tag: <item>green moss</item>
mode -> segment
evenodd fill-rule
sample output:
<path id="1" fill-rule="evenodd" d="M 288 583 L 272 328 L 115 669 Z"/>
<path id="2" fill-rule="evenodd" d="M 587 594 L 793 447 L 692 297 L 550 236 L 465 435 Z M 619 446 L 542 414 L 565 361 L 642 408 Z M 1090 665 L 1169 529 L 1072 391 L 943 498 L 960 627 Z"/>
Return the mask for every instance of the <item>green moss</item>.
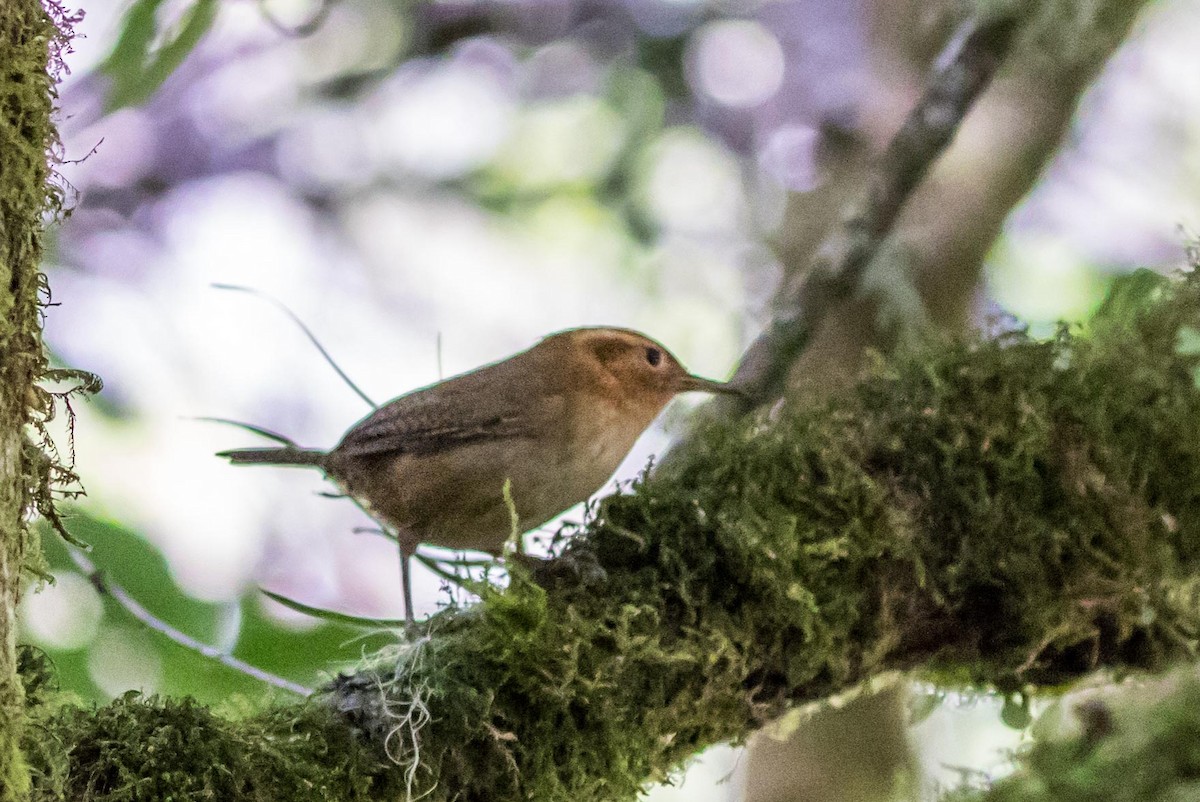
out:
<path id="1" fill-rule="evenodd" d="M 932 678 L 1009 688 L 1062 683 L 1100 666 L 1149 669 L 1193 653 L 1198 619 L 1189 577 L 1200 567 L 1200 398 L 1193 376 L 1197 357 L 1176 352 L 1179 329 L 1199 321 L 1200 282 L 1193 276 L 1171 288 L 1141 275 L 1127 283 L 1087 334 L 1064 331 L 1049 343 L 1014 334 L 992 342 L 940 342 L 877 366 L 850 396 L 819 410 L 799 409 L 705 433 L 686 460 L 600 505 L 595 518 L 533 582 L 521 578 L 474 610 L 433 620 L 427 644 L 339 686 L 333 697 L 367 731 L 397 740 L 412 734 L 389 726 L 417 689 L 432 718 L 421 731 L 416 786 L 436 798 L 574 800 L 628 798 L 707 743 L 740 737 L 795 703 L 822 698 L 892 669 L 918 668 Z M 410 748 L 394 748 L 402 763 L 414 758 Z"/>
<path id="2" fill-rule="evenodd" d="M 28 769 L 18 747 L 22 725 L 22 695 L 16 673 L 15 610 L 22 584 L 21 570 L 28 567 L 38 570 L 42 565 L 35 532 L 27 524 L 30 509 L 51 506 L 44 464 L 27 460 L 25 426 L 48 413 L 34 384 L 47 364 L 41 341 L 41 294 L 45 287 L 39 268 L 43 218 L 61 209 L 61 193 L 52 180 L 48 154 L 57 144 L 57 134 L 50 116 L 56 91 L 53 70 L 56 55 L 67 39 L 70 22 L 57 3 L 34 0 L 5 0 L 0 6 L 0 261 L 0 407 L 0 536 L 0 801 L 24 799 L 29 789 Z"/>
<path id="3" fill-rule="evenodd" d="M 27 746 L 37 786 L 36 800 L 121 800 L 129 802 L 181 802 L 185 800 L 234 800 L 320 802 L 331 800 L 375 800 L 396 794 L 388 790 L 384 757 L 379 751 L 360 743 L 330 709 L 320 705 L 278 710 L 243 720 L 225 720 L 194 701 L 144 697 L 132 692 L 102 708 L 64 706 L 32 717 L 30 731 L 33 738 Z"/>
<path id="4" fill-rule="evenodd" d="M 1170 282 L 1144 274 L 1124 283 L 1088 331 L 1065 331 L 1048 343 L 1015 334 L 987 342 L 939 341 L 877 365 L 852 392 L 820 409 L 783 407 L 755 420 L 705 431 L 682 458 L 598 505 L 591 522 L 560 545 L 560 556 L 530 574 L 517 568 L 508 589 L 486 593 L 480 605 L 433 616 L 419 641 L 375 656 L 361 672 L 337 679 L 314 704 L 227 723 L 185 702 L 127 699 L 94 713 L 69 710 L 35 719 L 67 744 L 65 778 L 73 800 L 132 799 L 135 777 L 155 776 L 156 793 L 219 791 L 227 799 L 273 799 L 302 787 L 324 787 L 333 799 L 356 799 L 368 789 L 436 800 L 573 802 L 630 799 L 648 783 L 667 778 L 698 750 L 717 741 L 738 740 L 797 704 L 829 698 L 896 670 L 913 669 L 942 682 L 988 684 L 1009 691 L 1066 682 L 1094 669 L 1152 669 L 1194 655 L 1200 608 L 1195 602 L 1200 548 L 1200 397 L 1186 327 L 1200 328 L 1200 277 Z M 304 746 L 284 760 L 271 756 L 285 724 Z M 177 745 L 212 739 L 204 761 Z M 160 741 L 170 758 L 137 747 Z M 155 737 L 161 728 L 202 735 Z"/>
<path id="5" fill-rule="evenodd" d="M 241 715 L 220 715 L 190 699 L 174 700 L 129 693 L 105 706 L 80 706 L 58 690 L 53 668 L 43 653 L 31 647 L 20 648 L 20 668 L 29 709 L 22 747 L 33 776 L 34 802 L 101 800 L 132 802 L 181 802 L 185 800 L 253 800 L 257 802 L 350 802 L 398 798 L 400 779 L 380 746 L 359 736 L 330 706 L 317 702 Z"/>

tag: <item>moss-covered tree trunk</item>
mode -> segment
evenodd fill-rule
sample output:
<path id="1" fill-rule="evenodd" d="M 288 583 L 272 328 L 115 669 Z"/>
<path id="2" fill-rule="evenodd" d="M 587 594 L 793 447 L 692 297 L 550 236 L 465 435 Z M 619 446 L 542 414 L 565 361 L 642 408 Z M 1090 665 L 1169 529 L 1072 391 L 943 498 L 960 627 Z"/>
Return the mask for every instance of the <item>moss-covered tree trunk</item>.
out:
<path id="1" fill-rule="evenodd" d="M 51 118 L 54 84 L 49 72 L 51 47 L 58 41 L 58 30 L 39 0 L 1 0 L 0 5 L 0 308 L 0 526 L 0 802 L 27 798 L 29 785 L 28 774 L 19 747 L 22 720 L 23 694 L 16 667 L 16 608 L 20 597 L 23 567 L 32 553 L 26 514 L 31 504 L 30 490 L 40 469 L 30 462 L 31 451 L 24 433 L 36 405 L 34 383 L 45 364 L 41 341 L 38 297 L 42 218 L 52 197 L 46 147 L 55 138 Z"/>

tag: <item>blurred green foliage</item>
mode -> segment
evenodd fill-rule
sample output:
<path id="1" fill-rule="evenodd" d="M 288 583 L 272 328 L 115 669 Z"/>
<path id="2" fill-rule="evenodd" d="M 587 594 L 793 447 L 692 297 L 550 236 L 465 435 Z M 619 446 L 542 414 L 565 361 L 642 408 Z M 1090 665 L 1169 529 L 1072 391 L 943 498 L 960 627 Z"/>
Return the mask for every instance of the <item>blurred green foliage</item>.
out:
<path id="1" fill-rule="evenodd" d="M 1178 669 L 1160 681 L 1129 684 L 1106 692 L 1085 694 L 1045 717 L 1072 721 L 1059 732 L 1047 732 L 1018 757 L 1016 774 L 989 785 L 977 781 L 940 797 L 940 802 L 1183 802 L 1197 798 L 1200 763 L 1200 679 L 1191 667 Z"/>
<path id="2" fill-rule="evenodd" d="M 181 16 L 175 30 L 165 30 L 161 27 L 159 13 L 165 0 L 135 0 L 124 18 L 120 35 L 110 54 L 100 69 L 113 80 L 105 101 L 106 111 L 111 112 L 124 107 L 144 103 L 196 47 L 212 26 L 220 4 L 218 0 L 194 0 Z"/>

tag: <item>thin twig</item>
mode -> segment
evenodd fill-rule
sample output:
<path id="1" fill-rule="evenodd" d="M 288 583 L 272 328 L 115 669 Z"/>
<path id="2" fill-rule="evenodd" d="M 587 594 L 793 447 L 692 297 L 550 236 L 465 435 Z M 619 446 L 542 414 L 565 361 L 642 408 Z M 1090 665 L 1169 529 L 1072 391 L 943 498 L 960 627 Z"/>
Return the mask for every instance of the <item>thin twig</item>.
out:
<path id="1" fill-rule="evenodd" d="M 135 599 L 120 585 L 109 580 L 97 566 L 80 551 L 73 547 L 69 547 L 69 553 L 74 563 L 100 593 L 113 599 L 132 616 L 149 628 L 157 632 L 178 645 L 198 653 L 227 667 L 282 690 L 304 697 L 310 696 L 314 690 L 260 669 L 198 640 L 173 627 L 154 615 Z"/>
<path id="2" fill-rule="evenodd" d="M 244 286 L 219 283 L 210 285 L 217 289 L 236 291 L 250 294 L 268 301 L 289 316 L 292 320 L 303 332 L 325 360 L 345 383 L 353 391 L 366 403 L 373 408 L 378 408 L 377 404 L 358 387 L 335 361 L 300 317 L 286 305 L 272 296 L 262 291 Z"/>
<path id="3" fill-rule="evenodd" d="M 411 557 L 422 564 L 436 576 L 458 587 L 480 596 L 482 586 L 488 584 L 486 580 L 474 580 L 470 576 L 462 577 L 442 567 L 441 563 L 469 568 L 474 565 L 490 565 L 494 560 L 476 562 L 465 560 L 460 561 L 440 560 L 414 550 Z M 400 546 L 400 538 L 394 528 L 379 518 L 359 500 L 350 495 L 342 495 L 341 498 L 347 498 L 358 507 L 360 511 L 375 523 L 377 527 L 357 527 L 351 531 L 355 533 L 369 533 L 376 534 Z M 407 559 L 401 547 L 400 560 Z"/>
<path id="4" fill-rule="evenodd" d="M 261 14 L 272 27 L 287 38 L 302 38 L 314 34 L 328 17 L 332 6 L 332 0 L 322 0 L 317 10 L 306 21 L 295 26 L 289 26 L 277 18 L 270 10 L 264 0 L 258 0 L 257 4 Z"/>
<path id="5" fill-rule="evenodd" d="M 443 363 L 442 334 L 439 330 L 436 334 L 436 357 L 438 381 L 444 380 Z"/>
<path id="6" fill-rule="evenodd" d="M 74 165 L 81 164 L 89 158 L 97 153 L 99 148 L 103 143 L 105 138 L 101 137 L 93 147 L 83 156 L 77 159 L 63 160 L 59 164 L 66 165 Z"/>
<path id="7" fill-rule="evenodd" d="M 999 65 L 1003 62 L 1018 27 L 1016 17 L 1008 16 L 968 24 L 965 35 L 956 36 L 922 96 L 873 168 L 861 197 L 851 206 L 843 221 L 817 250 L 810 269 L 779 291 L 772 321 L 744 355 L 732 381 L 747 391 L 748 402 L 727 395 L 718 402 L 721 415 L 733 417 L 781 395 L 788 370 L 828 314 L 860 289 L 866 269 L 886 241 L 905 202 L 953 138 L 970 108 L 990 83 Z"/>
<path id="8" fill-rule="evenodd" d="M 260 426 L 230 419 L 210 416 L 192 416 L 187 419 L 196 421 L 216 423 L 236 427 L 293 448 L 299 448 L 296 442 L 286 436 Z"/>

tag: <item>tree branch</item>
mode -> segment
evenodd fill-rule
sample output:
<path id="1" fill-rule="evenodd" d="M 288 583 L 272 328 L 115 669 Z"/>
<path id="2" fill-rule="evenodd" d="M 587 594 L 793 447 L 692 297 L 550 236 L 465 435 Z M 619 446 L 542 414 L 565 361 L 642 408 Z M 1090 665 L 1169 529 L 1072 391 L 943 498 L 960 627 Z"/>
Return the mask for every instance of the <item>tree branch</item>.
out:
<path id="1" fill-rule="evenodd" d="M 1028 193 L 1062 142 L 1083 93 L 1127 35 L 1145 0 L 1104 0 L 1098 3 L 1025 4 L 1031 12 L 1000 73 L 963 121 L 951 144 L 909 195 L 864 273 L 863 287 L 823 316 L 795 361 L 785 369 L 789 403 L 814 403 L 846 389 L 867 363 L 868 348 L 890 350 L 899 336 L 917 329 L 956 332 L 973 323 L 984 260 L 1014 206 Z M 791 196 L 780 236 L 779 251 L 792 284 L 811 263 L 821 238 L 837 223 L 836 213 L 863 183 L 868 170 L 861 153 L 901 125 L 892 110 L 897 99 L 916 95 L 927 81 L 930 44 L 949 34 L 949 22 L 964 4 L 883 0 L 873 3 L 872 54 L 875 92 L 864 99 L 854 138 L 840 136 L 824 158 L 827 181 L 815 191 Z M 751 751 L 747 776 L 746 799 L 767 802 L 788 794 L 814 800 L 862 799 L 866 765 L 853 745 L 868 737 L 885 754 L 886 744 L 906 742 L 899 716 L 876 704 L 877 720 L 863 722 L 836 709 L 809 723 L 793 737 L 789 756 L 780 761 L 780 771 L 807 778 L 785 794 L 765 776 Z M 894 772 L 876 770 L 874 798 L 889 798 Z M 770 750 L 777 755 L 784 748 L 774 742 Z"/>
<path id="2" fill-rule="evenodd" d="M 646 784 L 665 779 L 707 744 L 740 739 L 786 711 L 875 686 L 896 672 L 916 669 L 935 682 L 990 685 L 1006 692 L 1067 681 L 1097 668 L 1155 668 L 1192 655 L 1200 623 L 1193 578 L 1200 570 L 1200 395 L 1195 381 L 1200 355 L 1179 347 L 1181 331 L 1200 330 L 1200 276 L 1174 284 L 1146 273 L 1123 286 L 1083 337 L 1061 336 L 1049 344 L 1014 335 L 1002 342 L 944 343 L 879 366 L 851 392 L 823 409 L 800 408 L 703 432 L 680 463 L 609 499 L 557 557 L 530 575 L 515 567 L 508 589 L 484 591 L 479 605 L 441 613 L 424 622 L 421 638 L 374 657 L 362 672 L 341 677 L 309 703 L 233 723 L 181 704 L 125 699 L 92 715 L 34 709 L 33 720 L 62 749 L 39 757 L 37 777 L 66 777 L 66 798 L 104 800 L 153 760 L 152 788 L 181 797 L 202 790 L 223 799 L 322 799 L 313 788 L 337 786 L 344 800 L 413 797 L 470 802 L 520 800 L 591 802 L 630 799 Z M 266 767 L 275 774 L 275 786 L 240 786 Z M 152 757 L 144 750 L 141 733 L 158 733 Z M 331 745 L 318 758 L 310 754 L 316 737 Z"/>
<path id="3" fill-rule="evenodd" d="M 931 79 L 924 94 L 871 172 L 862 197 L 848 210 L 842 225 L 824 240 L 809 270 L 779 292 L 773 319 L 744 356 L 733 379 L 748 391 L 753 405 L 766 402 L 781 395 L 787 372 L 830 310 L 859 290 L 866 267 L 884 242 L 904 202 L 953 137 L 965 115 L 990 82 L 1008 50 L 1018 25 L 1014 18 L 1005 16 L 977 23 L 963 35 L 956 38 L 953 53 Z"/>
<path id="4" fill-rule="evenodd" d="M 312 689 L 265 671 L 190 636 L 155 616 L 121 586 L 109 580 L 95 564 L 76 548 L 68 546 L 70 557 L 82 574 L 90 580 L 98 592 L 113 599 L 130 615 L 147 627 L 180 646 L 271 686 L 302 697 L 312 695 Z"/>
<path id="5" fill-rule="evenodd" d="M 1191 654 L 1200 616 L 1184 588 L 1200 561 L 1200 435 L 1192 423 L 1200 413 L 1200 396 L 1191 373 L 1199 358 L 1175 353 L 1180 327 L 1200 325 L 1200 281 L 1193 277 L 1172 298 L 1130 321 L 1116 305 L 1085 340 L 1065 336 L 1047 345 L 1016 336 L 1002 343 L 944 344 L 882 367 L 837 405 L 705 432 L 683 462 L 623 495 L 606 498 L 593 521 L 532 581 L 521 578 L 468 611 L 434 617 L 424 640 L 400 657 L 336 683 L 329 699 L 355 727 L 392 747 L 431 798 L 619 800 L 667 774 L 704 745 L 741 738 L 799 703 L 826 699 L 892 672 L 920 667 L 932 676 L 1012 690 L 1067 681 L 1099 666 L 1154 667 Z M 392 722 L 416 703 L 435 712 L 420 733 L 398 733 Z"/>
<path id="6" fill-rule="evenodd" d="M 28 792 L 29 776 L 18 745 L 22 729 L 22 687 L 17 675 L 16 645 L 17 609 L 26 569 L 40 570 L 44 563 L 27 517 L 33 509 L 53 510 L 50 489 L 60 464 L 28 439 L 25 431 L 52 415 L 52 402 L 36 385 L 48 365 L 41 339 L 41 291 L 45 286 L 40 270 L 43 216 L 59 211 L 62 193 L 52 180 L 49 153 L 57 145 L 57 134 L 51 120 L 58 56 L 73 20 L 54 1 L 47 4 L 55 20 L 38 0 L 6 0 L 0 4 L 0 152 L 0 802 L 19 800 Z"/>

